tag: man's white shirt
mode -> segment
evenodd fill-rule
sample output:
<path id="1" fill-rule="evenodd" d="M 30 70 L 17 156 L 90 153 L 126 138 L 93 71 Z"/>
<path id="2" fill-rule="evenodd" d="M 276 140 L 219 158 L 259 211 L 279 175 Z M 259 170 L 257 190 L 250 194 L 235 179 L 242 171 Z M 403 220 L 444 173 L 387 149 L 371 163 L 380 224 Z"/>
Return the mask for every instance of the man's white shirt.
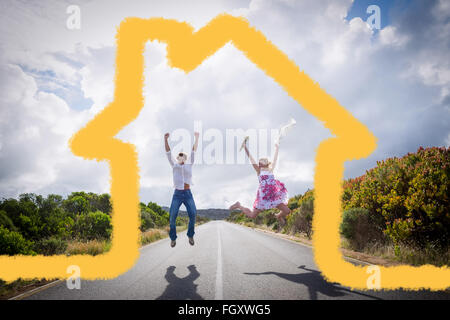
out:
<path id="1" fill-rule="evenodd" d="M 194 162 L 194 158 L 195 152 L 191 150 L 191 155 L 189 159 L 182 165 L 174 161 L 172 157 L 171 151 L 167 151 L 166 154 L 168 158 L 169 162 L 173 169 L 173 184 L 174 188 L 180 190 L 184 190 L 184 184 L 193 185 L 192 176 L 192 166 Z"/>

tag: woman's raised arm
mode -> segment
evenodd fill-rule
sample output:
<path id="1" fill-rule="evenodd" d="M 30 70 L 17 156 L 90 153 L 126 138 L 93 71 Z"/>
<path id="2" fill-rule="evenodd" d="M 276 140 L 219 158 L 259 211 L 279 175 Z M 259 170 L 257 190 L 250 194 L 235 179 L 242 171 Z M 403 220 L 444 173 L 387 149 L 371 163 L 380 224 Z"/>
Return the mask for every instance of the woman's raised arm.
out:
<path id="1" fill-rule="evenodd" d="M 274 157 L 272 163 L 272 171 L 273 171 L 277 163 L 278 157 L 279 145 L 277 142 L 275 145 L 275 150 Z"/>
<path id="2" fill-rule="evenodd" d="M 254 159 L 251 155 L 246 144 L 244 145 L 244 149 L 248 157 L 249 158 L 252 165 L 257 173 L 258 175 L 260 171 L 260 169 L 258 165 Z"/>

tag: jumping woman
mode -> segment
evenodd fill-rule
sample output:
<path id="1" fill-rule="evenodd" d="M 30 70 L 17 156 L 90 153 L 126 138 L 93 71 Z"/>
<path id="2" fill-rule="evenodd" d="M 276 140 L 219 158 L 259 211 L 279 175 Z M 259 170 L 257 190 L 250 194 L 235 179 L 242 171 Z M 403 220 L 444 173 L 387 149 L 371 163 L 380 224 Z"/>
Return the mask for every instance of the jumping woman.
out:
<path id="1" fill-rule="evenodd" d="M 259 181 L 259 187 L 257 191 L 257 195 L 253 205 L 253 210 L 242 206 L 239 201 L 228 208 L 231 210 L 241 210 L 244 214 L 250 218 L 255 218 L 261 211 L 274 208 L 278 208 L 280 211 L 276 216 L 281 225 L 285 224 L 285 218 L 291 212 L 287 205 L 288 201 L 288 194 L 284 184 L 278 180 L 274 178 L 273 171 L 277 163 L 279 144 L 275 143 L 275 151 L 273 163 L 270 163 L 267 158 L 261 158 L 257 164 L 249 152 L 247 145 L 248 137 L 243 141 L 243 147 L 251 163 L 257 174 Z"/>

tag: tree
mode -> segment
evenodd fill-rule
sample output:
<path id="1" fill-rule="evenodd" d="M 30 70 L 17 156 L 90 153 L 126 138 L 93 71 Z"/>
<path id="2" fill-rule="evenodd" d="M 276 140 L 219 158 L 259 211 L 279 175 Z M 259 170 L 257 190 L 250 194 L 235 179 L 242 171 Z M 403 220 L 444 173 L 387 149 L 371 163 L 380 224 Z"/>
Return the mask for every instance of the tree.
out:
<path id="1" fill-rule="evenodd" d="M 112 229 L 110 216 L 100 211 L 91 212 L 77 216 L 74 225 L 74 230 L 73 234 L 78 237 L 84 239 L 88 240 L 99 239 L 107 239 L 110 237 Z"/>
<path id="2" fill-rule="evenodd" d="M 111 198 L 109 194 L 105 193 L 98 196 L 97 197 L 95 204 L 93 209 L 101 211 L 104 213 L 109 214 L 111 214 L 112 210 Z"/>
<path id="3" fill-rule="evenodd" d="M 167 212 L 164 210 L 157 204 L 153 202 L 149 202 L 147 205 L 148 209 L 149 208 L 156 213 L 161 216 L 164 216 Z"/>
<path id="4" fill-rule="evenodd" d="M 155 213 L 143 203 L 140 204 L 141 212 L 141 223 L 140 230 L 143 231 L 147 230 L 151 228 L 155 227 L 155 223 L 154 216 L 156 216 L 156 213 Z"/>
<path id="5" fill-rule="evenodd" d="M 2 226 L 5 228 L 10 230 L 11 231 L 17 231 L 17 229 L 14 225 L 12 221 L 4 210 L 0 210 L 0 226 Z"/>
<path id="6" fill-rule="evenodd" d="M 25 254 L 23 255 L 35 254 L 31 249 L 32 245 L 32 242 L 25 239 L 19 232 L 11 231 L 1 226 L 0 227 L 0 254 L 4 255 L 8 255 Z"/>
<path id="7" fill-rule="evenodd" d="M 72 193 L 72 194 L 69 198 L 64 201 L 64 206 L 65 210 L 71 214 L 73 216 L 81 214 L 88 213 L 89 209 L 89 203 L 85 197 L 86 196 L 80 195 L 74 195 L 74 193 Z"/>

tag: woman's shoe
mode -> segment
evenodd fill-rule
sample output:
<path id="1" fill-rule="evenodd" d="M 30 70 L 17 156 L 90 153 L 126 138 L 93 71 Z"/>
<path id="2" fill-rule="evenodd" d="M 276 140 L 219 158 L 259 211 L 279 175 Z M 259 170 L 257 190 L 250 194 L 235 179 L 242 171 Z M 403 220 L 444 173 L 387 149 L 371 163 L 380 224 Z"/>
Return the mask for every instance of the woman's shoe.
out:
<path id="1" fill-rule="evenodd" d="M 176 243 L 176 240 L 172 240 L 170 245 L 171 245 L 172 248 L 175 247 Z"/>

